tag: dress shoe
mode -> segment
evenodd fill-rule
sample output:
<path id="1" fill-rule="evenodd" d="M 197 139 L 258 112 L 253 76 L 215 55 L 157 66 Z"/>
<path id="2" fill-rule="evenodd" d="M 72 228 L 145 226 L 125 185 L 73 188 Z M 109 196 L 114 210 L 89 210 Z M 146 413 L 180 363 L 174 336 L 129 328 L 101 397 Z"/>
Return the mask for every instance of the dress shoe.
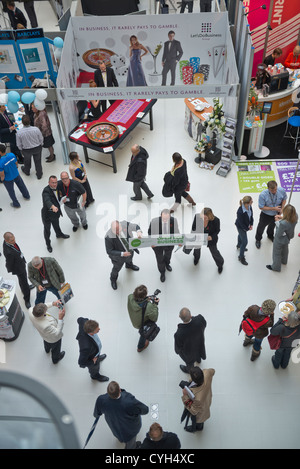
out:
<path id="1" fill-rule="evenodd" d="M 91 378 L 94 380 L 96 380 L 100 382 L 105 382 L 109 380 L 109 378 L 103 375 L 100 375 L 100 374 L 96 377 Z"/>
<path id="2" fill-rule="evenodd" d="M 28 174 L 25 170 L 25 167 L 23 166 L 21 166 L 21 169 L 24 174 L 28 176 L 29 176 L 29 172 Z"/>
<path id="3" fill-rule="evenodd" d="M 63 233 L 60 235 L 55 236 L 58 238 L 66 239 L 70 238 L 70 235 L 64 234 Z"/>
<path id="4" fill-rule="evenodd" d="M 166 270 L 170 272 L 172 271 L 172 268 L 169 263 L 167 266 L 166 264 Z"/>
<path id="5" fill-rule="evenodd" d="M 86 230 L 88 229 L 88 224 L 84 225 L 83 224 L 83 229 Z"/>
<path id="6" fill-rule="evenodd" d="M 165 273 L 161 273 L 160 277 L 160 281 L 163 282 L 165 282 Z"/>
<path id="7" fill-rule="evenodd" d="M 258 249 L 261 247 L 261 241 L 256 240 L 255 244 Z"/>
<path id="8" fill-rule="evenodd" d="M 195 259 L 194 257 L 194 263 L 195 267 L 199 262 L 199 259 Z"/>
<path id="9" fill-rule="evenodd" d="M 106 354 L 103 354 L 99 356 L 99 360 L 100 362 L 104 360 L 107 356 Z"/>
<path id="10" fill-rule="evenodd" d="M 240 246 L 237 245 L 236 248 L 239 249 L 240 249 Z M 244 251 L 248 251 L 247 247 L 246 249 L 245 247 Z"/>
<path id="11" fill-rule="evenodd" d="M 139 269 L 139 267 L 133 264 L 126 264 L 126 268 L 129 269 L 136 271 L 140 270 Z"/>
<path id="12" fill-rule="evenodd" d="M 268 239 L 273 242 L 274 240 L 274 236 L 268 236 Z"/>
<path id="13" fill-rule="evenodd" d="M 31 304 L 30 301 L 25 301 L 25 305 L 27 309 L 30 309 L 31 308 Z"/>
<path id="14" fill-rule="evenodd" d="M 196 431 L 202 431 L 204 426 L 204 423 L 198 423 L 200 424 L 196 424 L 195 432 Z M 188 432 L 194 433 L 194 431 L 192 425 L 184 427 L 184 429 Z"/>
<path id="15" fill-rule="evenodd" d="M 154 196 L 154 194 L 152 194 L 148 196 L 147 199 L 149 200 L 153 198 Z"/>
<path id="16" fill-rule="evenodd" d="M 52 162 L 56 159 L 56 155 L 55 154 L 46 158 L 46 163 L 48 163 Z"/>
<path id="17" fill-rule="evenodd" d="M 219 266 L 218 269 L 218 273 L 221 274 L 223 270 L 223 266 Z"/>
<path id="18" fill-rule="evenodd" d="M 185 373 L 189 373 L 187 366 L 183 365 L 180 365 L 180 369 Z"/>
<path id="19" fill-rule="evenodd" d="M 47 246 L 47 249 L 50 254 L 53 250 L 51 246 Z"/>
<path id="20" fill-rule="evenodd" d="M 65 355 L 65 351 L 62 351 L 59 356 L 59 358 L 55 361 L 53 361 L 53 364 L 57 364 L 59 361 L 63 359 Z"/>
<path id="21" fill-rule="evenodd" d="M 40 180 L 42 178 L 43 174 L 42 174 L 36 177 L 38 178 L 36 179 Z"/>
<path id="22" fill-rule="evenodd" d="M 72 229 L 74 233 L 75 232 L 78 230 L 78 227 L 75 226 L 74 225 Z"/>
<path id="23" fill-rule="evenodd" d="M 242 264 L 247 266 L 248 264 L 244 256 L 242 259 L 240 256 L 238 258 L 239 260 Z"/>
<path id="24" fill-rule="evenodd" d="M 117 290 L 117 284 L 116 280 L 111 279 L 111 285 L 114 290 Z"/>
<path id="25" fill-rule="evenodd" d="M 14 208 L 20 208 L 21 207 L 20 203 L 19 205 L 15 205 L 12 203 L 10 203 L 10 206 Z"/>
<path id="26" fill-rule="evenodd" d="M 136 349 L 138 350 L 136 351 L 140 353 L 141 352 L 148 347 L 149 343 L 149 340 L 146 340 L 144 347 L 140 349 Z"/>
<path id="27" fill-rule="evenodd" d="M 266 265 L 266 268 L 270 270 L 273 270 L 271 265 Z"/>
<path id="28" fill-rule="evenodd" d="M 139 201 L 143 199 L 142 198 L 132 197 L 131 196 L 131 200 L 135 201 Z"/>

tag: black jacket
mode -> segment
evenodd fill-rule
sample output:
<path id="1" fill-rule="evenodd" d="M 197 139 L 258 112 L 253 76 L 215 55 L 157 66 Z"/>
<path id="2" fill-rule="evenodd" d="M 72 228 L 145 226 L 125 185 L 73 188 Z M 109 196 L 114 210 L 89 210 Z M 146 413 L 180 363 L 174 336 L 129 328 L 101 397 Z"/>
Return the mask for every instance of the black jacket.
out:
<path id="1" fill-rule="evenodd" d="M 162 438 L 158 441 L 153 441 L 150 437 L 148 432 L 143 442 L 139 448 L 142 449 L 150 449 L 154 451 L 158 449 L 180 449 L 181 445 L 180 441 L 178 437 L 175 433 L 169 432 L 163 432 L 163 434 Z"/>
<path id="2" fill-rule="evenodd" d="M 130 162 L 126 179 L 126 181 L 134 182 L 138 182 L 144 180 L 147 170 L 147 160 L 149 156 L 147 151 L 142 147 L 140 147 L 140 152 L 134 157 L 133 155 Z"/>
<path id="3" fill-rule="evenodd" d="M 12 11 L 8 9 L 8 14 L 12 29 L 16 30 L 19 23 L 23 25 L 25 29 L 26 27 L 27 29 L 27 21 L 23 13 L 20 9 L 16 7 L 14 11 Z"/>
<path id="4" fill-rule="evenodd" d="M 4 241 L 3 244 L 3 253 L 6 259 L 6 267 L 8 272 L 17 275 L 26 273 L 26 261 L 20 249 L 19 250 Z"/>
<path id="5" fill-rule="evenodd" d="M 162 231 L 162 218 L 161 216 L 151 220 L 148 230 L 148 234 L 149 236 L 154 235 L 159 235 L 163 234 Z M 169 227 L 169 233 L 167 234 L 179 234 L 179 231 L 177 219 L 171 216 L 169 222 L 170 220 Z"/>
<path id="6" fill-rule="evenodd" d="M 120 240 L 110 229 L 106 234 L 105 239 L 105 245 L 107 254 L 111 258 L 120 257 L 125 250 L 123 245 Z M 133 231 L 137 231 L 141 229 L 137 224 L 132 224 L 126 221 L 119 222 L 122 226 L 122 230 L 127 241 L 133 237 Z M 139 251 L 135 249 L 136 253 Z"/>
<path id="7" fill-rule="evenodd" d="M 107 83 L 107 87 L 117 87 L 119 86 L 113 69 L 109 67 L 106 67 Z M 102 77 L 102 73 L 99 69 L 94 72 L 94 80 L 97 85 L 97 87 L 104 87 L 104 82 Z"/>
<path id="8" fill-rule="evenodd" d="M 16 131 L 14 130 L 11 132 L 9 128 L 11 126 L 14 125 L 7 112 L 5 110 L 4 114 L 9 120 L 10 121 L 10 125 L 8 123 L 4 116 L 0 112 L 0 139 L 1 143 L 11 143 L 16 144 Z"/>
<path id="9" fill-rule="evenodd" d="M 89 319 L 81 317 L 76 320 L 79 325 L 79 331 L 75 339 L 78 340 L 79 348 L 79 356 L 78 363 L 80 367 L 85 368 L 93 363 L 93 358 L 99 353 L 99 349 L 96 343 L 93 338 L 86 333 L 83 328 L 85 322 Z"/>
<path id="10" fill-rule="evenodd" d="M 173 191 L 175 195 L 178 194 L 182 193 L 186 189 L 188 182 L 188 177 L 186 161 L 184 159 L 183 164 L 183 165 L 175 170 L 173 178 Z"/>
<path id="11" fill-rule="evenodd" d="M 251 206 L 250 205 L 250 210 L 251 214 L 250 219 L 247 212 L 243 212 L 242 206 L 241 205 L 237 211 L 237 218 L 235 222 L 235 225 L 239 228 L 245 231 L 247 231 L 249 230 L 249 226 L 253 226 L 254 221 L 253 218 L 253 211 Z"/>
<path id="12" fill-rule="evenodd" d="M 203 316 L 200 314 L 191 319 L 190 323 L 180 323 L 174 336 L 175 344 L 175 353 L 179 355 L 186 363 L 191 363 L 195 361 L 199 362 L 203 359 L 206 359 L 205 341 L 204 334 L 206 326 L 206 321 Z"/>
<path id="13" fill-rule="evenodd" d="M 200 215 L 201 214 L 196 214 L 193 221 L 192 228 L 192 232 L 199 233 L 203 233 L 207 234 L 212 237 L 212 240 L 208 241 L 207 246 L 212 246 L 217 244 L 218 240 L 218 235 L 220 231 L 220 222 L 219 218 L 215 216 L 213 220 L 209 220 L 207 225 L 205 229 L 204 227 L 203 220 Z"/>
<path id="14" fill-rule="evenodd" d="M 42 193 L 42 199 L 43 203 L 42 212 L 45 218 L 52 219 L 58 218 L 63 215 L 62 214 L 60 204 L 56 195 L 56 191 L 53 191 L 49 185 L 44 188 L 44 189 Z M 58 212 L 54 212 L 49 208 L 53 205 L 55 206 L 59 209 Z"/>

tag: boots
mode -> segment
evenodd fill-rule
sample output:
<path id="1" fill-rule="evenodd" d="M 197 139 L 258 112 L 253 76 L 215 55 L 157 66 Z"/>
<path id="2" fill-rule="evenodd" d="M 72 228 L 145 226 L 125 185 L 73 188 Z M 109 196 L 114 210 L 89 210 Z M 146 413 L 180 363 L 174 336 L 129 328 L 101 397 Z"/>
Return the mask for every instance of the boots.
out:
<path id="1" fill-rule="evenodd" d="M 250 360 L 253 361 L 255 361 L 259 356 L 261 352 L 261 348 L 259 351 L 254 350 L 254 348 L 252 348 L 252 352 Z"/>
<path id="2" fill-rule="evenodd" d="M 244 343 L 243 341 L 243 346 L 245 347 L 254 343 L 254 339 L 249 338 L 251 337 L 245 336 Z"/>

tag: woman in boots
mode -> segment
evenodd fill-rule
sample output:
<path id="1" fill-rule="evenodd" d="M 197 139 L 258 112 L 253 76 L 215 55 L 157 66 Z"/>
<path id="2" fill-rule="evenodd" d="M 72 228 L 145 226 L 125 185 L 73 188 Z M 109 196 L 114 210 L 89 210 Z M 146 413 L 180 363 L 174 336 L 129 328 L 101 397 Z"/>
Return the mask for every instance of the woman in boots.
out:
<path id="1" fill-rule="evenodd" d="M 221 273 L 223 269 L 224 259 L 219 251 L 217 247 L 218 237 L 220 230 L 220 222 L 219 218 L 214 215 L 211 208 L 206 207 L 200 214 L 196 214 L 193 221 L 192 229 L 192 233 L 203 233 L 208 235 L 208 241 L 207 245 L 214 260 L 218 268 L 218 272 Z M 193 253 L 194 257 L 194 265 L 197 265 L 200 259 L 201 252 L 201 248 L 196 248 Z"/>
<path id="2" fill-rule="evenodd" d="M 245 196 L 240 202 L 240 206 L 237 212 L 237 217 L 235 222 L 238 232 L 237 249 L 240 249 L 240 254 L 238 258 L 240 262 L 244 265 L 248 265 L 248 264 L 245 258 L 245 253 L 248 242 L 247 232 L 253 228 L 253 214 L 252 205 L 253 201 L 251 196 Z"/>
<path id="3" fill-rule="evenodd" d="M 82 162 L 79 158 L 78 152 L 70 152 L 69 156 L 70 162 L 69 169 L 72 179 L 82 184 L 82 185 L 86 191 L 87 195 L 85 207 L 86 208 L 95 201 L 92 192 L 87 176 L 86 169 Z"/>
<path id="4" fill-rule="evenodd" d="M 171 214 L 175 211 L 181 202 L 181 197 L 183 197 L 190 203 L 194 206 L 197 205 L 192 198 L 186 190 L 188 188 L 189 182 L 188 178 L 186 161 L 182 157 L 177 151 L 172 156 L 173 162 L 174 164 L 171 171 L 171 174 L 173 177 L 172 187 L 175 198 L 175 203 L 171 209 Z"/>
<path id="5" fill-rule="evenodd" d="M 261 344 L 263 340 L 269 333 L 268 329 L 273 326 L 274 322 L 274 311 L 276 307 L 275 301 L 268 299 L 263 302 L 261 306 L 255 305 L 250 306 L 245 312 L 243 316 L 244 319 L 248 318 L 256 323 L 263 322 L 262 326 L 257 328 L 253 335 L 245 335 L 243 346 L 253 345 L 252 352 L 250 360 L 253 361 L 258 358 L 261 352 Z M 269 321 L 265 322 L 265 317 L 269 317 Z"/>

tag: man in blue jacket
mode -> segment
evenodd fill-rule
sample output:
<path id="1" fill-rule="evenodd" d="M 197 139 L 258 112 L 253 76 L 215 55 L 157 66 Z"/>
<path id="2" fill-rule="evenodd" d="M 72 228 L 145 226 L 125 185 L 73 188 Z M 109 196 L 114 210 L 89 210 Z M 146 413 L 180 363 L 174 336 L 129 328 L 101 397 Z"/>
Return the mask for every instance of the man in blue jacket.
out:
<path id="1" fill-rule="evenodd" d="M 142 425 L 141 416 L 148 414 L 149 410 L 148 406 L 139 401 L 131 394 L 125 390 L 120 388 L 119 383 L 112 381 L 108 384 L 107 393 L 98 397 L 95 404 L 94 417 L 96 418 L 104 415 L 105 419 L 113 434 L 120 442 L 125 443 L 125 449 L 133 449 L 137 447 L 136 437 L 140 430 Z"/>

